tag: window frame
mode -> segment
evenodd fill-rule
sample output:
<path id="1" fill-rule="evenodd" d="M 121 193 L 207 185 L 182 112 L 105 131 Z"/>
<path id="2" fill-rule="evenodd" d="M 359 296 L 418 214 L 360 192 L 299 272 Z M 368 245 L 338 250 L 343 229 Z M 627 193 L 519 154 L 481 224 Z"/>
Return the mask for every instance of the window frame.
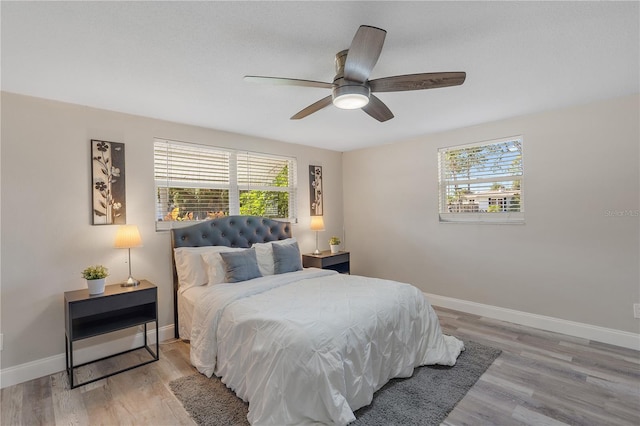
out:
<path id="1" fill-rule="evenodd" d="M 185 142 L 156 137 L 153 142 L 154 156 L 154 203 L 156 231 L 161 231 L 193 225 L 209 219 L 191 220 L 163 220 L 158 193 L 161 188 L 196 188 L 228 190 L 228 215 L 240 215 L 240 194 L 247 190 L 284 192 L 288 193 L 288 208 L 289 218 L 270 217 L 270 219 L 297 223 L 297 157 L 243 150 L 239 150 L 197 143 Z M 183 186 L 175 181 L 171 181 L 167 174 L 167 178 L 157 178 L 157 160 L 156 151 L 158 143 L 170 147 L 177 147 L 182 146 L 197 151 L 204 151 L 216 155 L 226 155 L 228 159 L 228 172 L 226 176 L 226 183 L 214 182 L 192 181 Z M 239 173 L 240 161 L 241 157 L 246 157 L 246 166 L 250 164 L 249 157 L 269 158 L 287 162 L 288 172 L 288 186 L 283 187 L 264 185 L 256 185 L 248 182 L 243 184 L 239 182 L 241 173 Z M 167 167 L 170 161 L 167 157 L 166 163 Z"/>
<path id="2" fill-rule="evenodd" d="M 438 148 L 437 152 L 438 170 L 438 211 L 439 223 L 449 224 L 454 223 L 479 224 L 525 224 L 525 218 L 525 196 L 524 139 L 522 135 L 472 143 Z M 477 184 L 514 180 L 519 180 L 519 211 L 483 212 L 453 212 L 445 211 L 448 204 L 448 188 L 452 181 L 445 178 L 445 169 L 443 165 L 443 156 L 448 152 L 469 148 L 476 148 L 502 144 L 509 142 L 518 142 L 520 149 L 520 174 L 515 173 L 507 176 L 503 175 L 492 175 L 482 178 L 456 180 L 458 185 Z M 487 198 L 498 202 L 498 205 L 505 205 L 506 199 L 497 196 Z"/>

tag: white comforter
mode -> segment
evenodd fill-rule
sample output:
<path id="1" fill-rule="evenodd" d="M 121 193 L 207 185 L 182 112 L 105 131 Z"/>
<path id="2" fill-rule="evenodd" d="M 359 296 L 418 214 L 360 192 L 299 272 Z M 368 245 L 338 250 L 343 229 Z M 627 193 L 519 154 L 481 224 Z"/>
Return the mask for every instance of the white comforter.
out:
<path id="1" fill-rule="evenodd" d="M 242 399 L 249 402 L 248 420 L 253 425 L 277 425 L 322 423 L 344 425 L 355 419 L 353 411 L 370 403 L 375 392 L 393 377 L 410 377 L 415 367 L 427 364 L 453 365 L 464 345 L 460 340 L 442 334 L 437 317 L 422 293 L 411 285 L 384 280 L 337 274 L 332 271 L 309 269 L 291 273 L 264 277 L 240 283 L 215 285 L 195 306 L 191 338 L 191 362 L 202 373 L 210 377 L 214 373 Z"/>

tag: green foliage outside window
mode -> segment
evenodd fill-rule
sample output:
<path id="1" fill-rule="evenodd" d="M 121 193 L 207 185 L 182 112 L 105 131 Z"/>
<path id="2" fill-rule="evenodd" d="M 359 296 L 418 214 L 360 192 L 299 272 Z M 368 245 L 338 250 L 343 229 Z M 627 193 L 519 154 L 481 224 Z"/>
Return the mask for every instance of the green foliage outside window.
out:
<path id="1" fill-rule="evenodd" d="M 251 215 L 278 218 L 285 218 L 289 217 L 289 193 L 280 191 L 240 190 L 240 215 Z M 289 175 L 288 166 L 284 166 L 277 175 L 271 185 L 272 186 L 285 188 L 289 186 Z"/>
<path id="2" fill-rule="evenodd" d="M 250 191 L 240 191 L 240 214 L 279 218 L 284 218 L 288 217 L 289 196 L 288 192 L 271 191 L 259 191 L 254 190 Z"/>
<path id="3" fill-rule="evenodd" d="M 168 188 L 168 201 L 169 207 L 163 221 L 204 220 L 229 215 L 229 190 L 223 189 L 189 188 Z M 241 190 L 239 194 L 240 206 L 240 214 L 279 218 L 289 218 L 289 191 Z M 284 166 L 268 186 L 288 188 L 289 184 L 289 175 L 288 166 Z M 159 188 L 157 197 L 161 199 L 161 193 L 167 189 Z"/>

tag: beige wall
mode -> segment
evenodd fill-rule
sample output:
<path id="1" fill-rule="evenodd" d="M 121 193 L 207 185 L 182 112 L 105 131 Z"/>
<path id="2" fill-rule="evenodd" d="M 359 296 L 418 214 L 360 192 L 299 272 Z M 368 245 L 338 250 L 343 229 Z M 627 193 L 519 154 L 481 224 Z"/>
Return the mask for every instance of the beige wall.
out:
<path id="1" fill-rule="evenodd" d="M 91 226 L 90 155 L 90 139 L 124 142 L 126 151 L 127 223 L 139 225 L 145 247 L 131 250 L 133 276 L 150 279 L 159 287 L 160 327 L 173 324 L 170 233 L 154 231 L 153 137 L 157 137 L 262 152 L 295 156 L 298 162 L 298 203 L 299 223 L 292 227 L 304 253 L 315 248 L 315 234 L 309 230 L 308 164 L 323 165 L 326 232 L 321 233 L 320 247 L 328 250 L 328 236 L 342 234 L 342 153 L 111 112 L 2 92 L 1 103 L 2 132 L 1 175 L 1 331 L 4 335 L 1 369 L 64 353 L 63 292 L 87 287 L 79 272 L 89 264 L 104 263 L 112 272 L 107 282 L 120 282 L 127 278 L 126 251 L 112 248 L 116 226 Z"/>
<path id="2" fill-rule="evenodd" d="M 607 211 L 639 210 L 639 96 L 625 98 L 486 124 L 369 149 L 341 153 L 22 96 L 3 92 L 1 101 L 0 190 L 1 197 L 0 330 L 5 336 L 0 368 L 5 369 L 64 353 L 62 292 L 85 287 L 79 272 L 89 264 L 102 263 L 110 267 L 112 283 L 127 278 L 126 251 L 111 248 L 115 226 L 91 226 L 89 139 L 101 139 L 126 143 L 127 221 L 140 227 L 145 246 L 132 250 L 133 275 L 153 281 L 159 286 L 160 326 L 173 324 L 169 233 L 154 231 L 152 141 L 159 137 L 298 157 L 299 201 L 299 223 L 293 228 L 304 252 L 314 249 L 316 235 L 309 230 L 307 165 L 322 164 L 325 180 L 325 232 L 320 234 L 320 248 L 327 248 L 329 235 L 342 235 L 344 209 L 345 244 L 352 252 L 352 272 L 365 275 L 385 277 L 413 283 L 425 292 L 637 333 L 640 323 L 632 317 L 631 303 L 640 303 L 639 251 L 640 229 L 638 216 L 607 216 Z M 437 148 L 504 137 L 523 134 L 525 146 L 526 225 L 481 225 L 439 224 L 437 218 Z"/>
<path id="3" fill-rule="evenodd" d="M 634 333 L 640 331 L 640 320 L 633 318 L 632 303 L 640 303 L 639 251 L 640 231 L 638 212 L 640 205 L 639 144 L 639 97 L 634 96 L 490 123 L 343 154 L 345 243 L 352 253 L 352 271 L 358 274 L 396 279 L 414 284 L 428 293 Z M 525 225 L 439 224 L 438 219 L 437 148 L 508 137 L 522 134 L 524 141 L 524 181 Z M 606 213 L 630 211 L 637 215 L 611 216 Z"/>

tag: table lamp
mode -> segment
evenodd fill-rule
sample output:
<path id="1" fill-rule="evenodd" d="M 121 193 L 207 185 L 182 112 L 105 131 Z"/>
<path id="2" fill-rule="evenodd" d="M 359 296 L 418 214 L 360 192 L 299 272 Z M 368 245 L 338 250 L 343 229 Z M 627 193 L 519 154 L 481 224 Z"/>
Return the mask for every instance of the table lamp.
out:
<path id="1" fill-rule="evenodd" d="M 114 247 L 117 248 L 128 248 L 129 277 L 127 281 L 121 285 L 124 287 L 135 286 L 139 285 L 139 281 L 133 278 L 131 272 L 131 265 L 130 248 L 142 246 L 142 242 L 138 228 L 136 225 L 120 225 L 115 238 Z"/>
<path id="2" fill-rule="evenodd" d="M 311 223 L 310 227 L 312 231 L 316 231 L 316 248 L 313 254 L 320 254 L 320 251 L 318 247 L 318 231 L 324 231 L 325 229 L 324 225 L 323 218 L 322 216 L 311 216 Z"/>

